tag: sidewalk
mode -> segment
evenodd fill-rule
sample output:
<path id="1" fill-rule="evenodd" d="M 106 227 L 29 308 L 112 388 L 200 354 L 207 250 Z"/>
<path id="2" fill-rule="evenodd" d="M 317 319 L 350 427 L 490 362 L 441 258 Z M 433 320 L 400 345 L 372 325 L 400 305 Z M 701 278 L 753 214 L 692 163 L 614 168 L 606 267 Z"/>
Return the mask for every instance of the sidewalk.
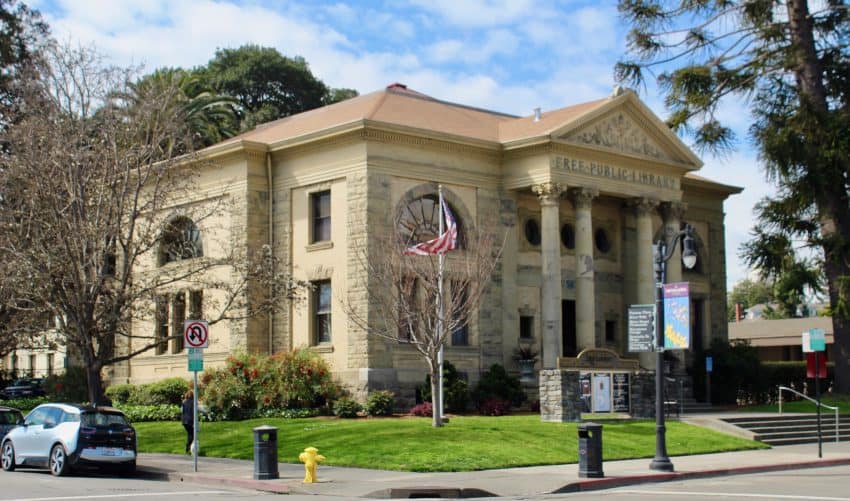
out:
<path id="1" fill-rule="evenodd" d="M 650 482 L 829 466 L 850 465 L 850 442 L 823 442 L 823 459 L 817 458 L 817 444 L 786 446 L 763 450 L 671 457 L 676 472 L 660 473 L 649 470 L 650 459 L 603 462 L 604 479 L 578 478 L 578 464 L 557 465 L 454 473 L 416 473 L 323 466 L 318 469 L 318 484 L 303 484 L 304 469 L 301 464 L 279 463 L 280 478 L 275 480 L 253 480 L 253 461 L 201 457 L 198 461 L 198 473 L 193 473 L 192 457 L 166 454 L 140 454 L 138 460 L 139 476 L 212 485 L 225 485 L 268 492 L 351 497 L 406 497 L 409 489 L 430 493 L 435 497 L 522 496 L 603 489 Z"/>

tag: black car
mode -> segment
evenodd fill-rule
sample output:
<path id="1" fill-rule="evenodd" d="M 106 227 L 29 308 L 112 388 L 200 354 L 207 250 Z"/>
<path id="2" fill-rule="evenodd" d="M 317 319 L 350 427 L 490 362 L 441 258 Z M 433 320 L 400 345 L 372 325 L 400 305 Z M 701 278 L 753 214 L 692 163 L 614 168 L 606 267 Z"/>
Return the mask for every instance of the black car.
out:
<path id="1" fill-rule="evenodd" d="M 42 386 L 42 379 L 19 379 L 14 381 L 11 385 L 3 389 L 2 393 L 2 397 L 6 399 L 23 398 L 44 396 L 46 393 Z"/>
<path id="2" fill-rule="evenodd" d="M 14 428 L 23 423 L 23 415 L 18 409 L 2 406 L 0 406 L 0 439 Z"/>

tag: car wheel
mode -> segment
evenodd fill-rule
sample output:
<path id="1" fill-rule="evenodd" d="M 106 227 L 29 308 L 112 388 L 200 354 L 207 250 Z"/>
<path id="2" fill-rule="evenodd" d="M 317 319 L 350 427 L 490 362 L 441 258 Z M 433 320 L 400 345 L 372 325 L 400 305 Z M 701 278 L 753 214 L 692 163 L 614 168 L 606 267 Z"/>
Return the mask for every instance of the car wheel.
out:
<path id="1" fill-rule="evenodd" d="M 14 447 L 11 441 L 6 441 L 2 447 L 2 469 L 5 471 L 15 471 L 15 458 Z"/>
<path id="2" fill-rule="evenodd" d="M 136 471 L 136 461 L 134 460 L 129 462 L 121 464 L 119 471 L 123 475 L 133 475 Z"/>
<path id="3" fill-rule="evenodd" d="M 68 472 L 67 458 L 64 447 L 60 444 L 55 444 L 51 451 L 49 459 L 49 466 L 51 474 L 55 476 L 62 476 Z"/>

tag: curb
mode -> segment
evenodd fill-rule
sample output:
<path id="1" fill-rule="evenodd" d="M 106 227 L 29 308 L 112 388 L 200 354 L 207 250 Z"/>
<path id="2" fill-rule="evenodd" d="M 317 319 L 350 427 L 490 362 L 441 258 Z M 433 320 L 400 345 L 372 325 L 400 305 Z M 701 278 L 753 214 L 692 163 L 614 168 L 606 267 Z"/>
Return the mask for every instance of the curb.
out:
<path id="1" fill-rule="evenodd" d="M 162 470 L 156 468 L 144 467 L 137 470 L 138 477 L 147 479 L 174 482 L 185 482 L 209 485 L 235 486 L 258 491 L 280 494 L 291 494 L 291 489 L 290 485 L 282 483 L 279 479 L 267 480 L 259 480 L 243 478 L 225 477 L 221 477 L 195 473 L 184 473 L 172 471 Z"/>
<path id="2" fill-rule="evenodd" d="M 812 468 L 850 465 L 850 458 L 833 459 L 768 465 L 747 466 L 733 469 L 732 468 L 651 474 L 586 480 L 568 484 L 550 493 L 557 494 L 600 490 L 647 483 L 656 483 L 679 480 L 684 480 L 759 473 Z"/>

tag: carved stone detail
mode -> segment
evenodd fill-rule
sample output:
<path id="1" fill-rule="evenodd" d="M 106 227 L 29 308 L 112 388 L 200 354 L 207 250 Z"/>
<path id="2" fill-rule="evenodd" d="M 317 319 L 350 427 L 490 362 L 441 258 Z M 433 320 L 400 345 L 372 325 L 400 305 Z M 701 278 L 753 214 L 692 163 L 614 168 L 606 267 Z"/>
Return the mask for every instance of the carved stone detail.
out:
<path id="1" fill-rule="evenodd" d="M 660 207 L 660 211 L 665 222 L 665 224 L 672 222 L 680 221 L 684 215 L 687 209 L 687 204 L 683 202 L 663 202 Z"/>
<path id="2" fill-rule="evenodd" d="M 598 196 L 600 192 L 596 189 L 590 188 L 576 188 L 571 190 L 570 191 L 570 195 L 576 209 L 590 209 L 592 206 L 592 200 Z"/>
<path id="3" fill-rule="evenodd" d="M 629 207 L 633 208 L 635 211 L 635 215 L 639 217 L 644 216 L 651 215 L 654 210 L 659 206 L 660 202 L 656 199 L 644 197 L 639 197 L 628 200 L 626 204 Z"/>
<path id="4" fill-rule="evenodd" d="M 628 153 L 661 159 L 671 159 L 668 155 L 653 141 L 645 134 L 640 125 L 627 116 L 623 111 L 612 114 L 586 128 L 570 134 L 565 139 L 570 141 L 604 147 Z"/>
<path id="5" fill-rule="evenodd" d="M 537 195 L 540 201 L 541 205 L 558 205 L 561 194 L 566 190 L 566 186 L 560 183 L 546 182 L 531 186 L 533 192 Z"/>

